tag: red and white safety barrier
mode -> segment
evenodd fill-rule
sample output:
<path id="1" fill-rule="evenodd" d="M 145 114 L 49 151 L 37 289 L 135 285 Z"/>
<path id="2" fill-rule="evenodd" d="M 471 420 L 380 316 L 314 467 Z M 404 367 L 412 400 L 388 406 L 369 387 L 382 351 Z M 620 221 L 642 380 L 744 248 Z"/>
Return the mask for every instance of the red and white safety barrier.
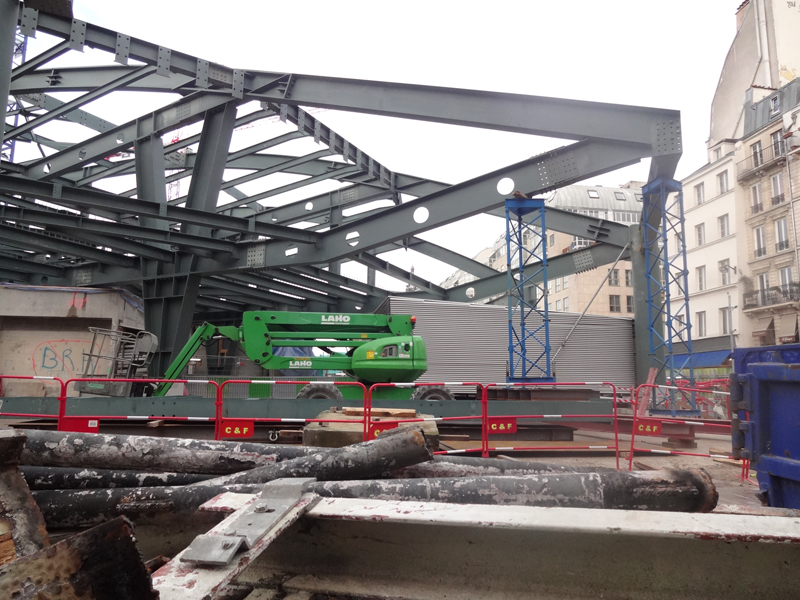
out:
<path id="1" fill-rule="evenodd" d="M 20 413 L 2 412 L 0 409 L 0 417 L 14 417 L 35 418 L 48 417 L 60 419 L 66 397 L 66 384 L 62 379 L 50 376 L 45 376 L 7 375 L 0 375 L 0 380 L 4 379 L 19 380 L 41 380 L 47 382 L 51 382 L 59 386 L 58 402 L 59 404 L 59 413 L 55 415 L 36 413 Z"/>
<path id="2" fill-rule="evenodd" d="M 619 469 L 619 431 L 617 407 L 618 398 L 616 385 L 609 382 L 592 382 L 505 383 L 495 383 L 486 385 L 484 389 L 485 395 L 489 388 L 513 387 L 532 388 L 583 387 L 608 387 L 612 393 L 612 412 L 608 414 L 558 414 L 520 415 L 486 416 L 487 429 L 484 444 L 483 457 L 489 456 L 489 443 L 488 436 L 492 434 L 516 432 L 518 419 L 586 419 L 597 418 L 612 419 L 614 428 L 614 445 L 586 445 L 582 446 L 574 445 L 557 447 L 547 446 L 526 446 L 494 447 L 494 451 L 587 450 L 613 449 L 615 453 L 616 464 Z M 493 422 L 499 424 L 500 428 L 492 427 Z M 488 410 L 488 402 L 484 404 Z"/>
<path id="3" fill-rule="evenodd" d="M 347 387 L 359 387 L 362 392 L 364 407 L 362 421 L 365 425 L 367 418 L 367 388 L 361 382 L 338 381 L 282 380 L 258 380 L 227 380 L 218 387 L 216 406 L 216 419 L 218 425 L 215 432 L 215 440 L 233 437 L 252 437 L 256 423 L 320 423 L 324 422 L 331 423 L 353 423 L 354 419 L 318 419 L 288 418 L 263 418 L 259 417 L 247 418 L 224 418 L 224 389 L 231 384 L 303 385 L 314 384 Z"/>
<path id="4" fill-rule="evenodd" d="M 634 405 L 630 447 L 628 462 L 628 471 L 632 470 L 633 459 L 636 452 L 656 454 L 691 456 L 713 458 L 731 458 L 731 456 L 707 453 L 696 453 L 671 450 L 635 448 L 635 440 L 637 435 L 661 437 L 664 423 L 708 427 L 714 429 L 719 429 L 721 433 L 730 433 L 730 423 L 712 423 L 705 420 L 664 417 L 642 416 L 647 407 L 640 404 L 642 391 L 656 389 L 678 390 L 683 393 L 698 393 L 724 395 L 729 396 L 728 392 L 723 392 L 704 390 L 682 386 L 663 386 L 655 384 L 643 384 L 637 387 L 634 399 Z"/>

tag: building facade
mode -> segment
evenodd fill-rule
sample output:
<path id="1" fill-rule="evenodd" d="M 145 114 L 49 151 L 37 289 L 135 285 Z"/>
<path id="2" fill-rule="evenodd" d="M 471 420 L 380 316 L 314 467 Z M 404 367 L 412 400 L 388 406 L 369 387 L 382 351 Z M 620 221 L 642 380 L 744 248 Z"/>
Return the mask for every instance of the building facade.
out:
<path id="1" fill-rule="evenodd" d="M 737 204 L 735 198 L 734 140 L 725 139 L 709 149 L 709 163 L 683 180 L 684 238 L 674 235 L 668 242 L 669 253 L 673 256 L 685 246 L 687 261 L 689 304 L 690 315 L 676 315 L 681 320 L 690 319 L 693 342 L 700 342 L 700 352 L 706 344 L 699 341 L 722 337 L 720 346 L 730 348 L 735 344 L 739 329 L 739 317 L 736 309 L 738 298 Z M 683 299 L 682 291 L 673 287 L 669 292 L 677 299 Z"/>
<path id="2" fill-rule="evenodd" d="M 800 223 L 796 217 L 800 164 L 797 159 L 800 142 L 797 130 L 800 113 L 800 80 L 796 79 L 778 90 L 750 89 L 745 106 L 744 134 L 735 152 L 737 202 L 740 209 L 739 226 L 742 233 L 739 244 L 740 284 L 740 305 L 743 311 L 742 338 L 744 345 L 767 345 L 797 342 L 797 318 L 800 311 L 800 289 L 797 229 Z"/>

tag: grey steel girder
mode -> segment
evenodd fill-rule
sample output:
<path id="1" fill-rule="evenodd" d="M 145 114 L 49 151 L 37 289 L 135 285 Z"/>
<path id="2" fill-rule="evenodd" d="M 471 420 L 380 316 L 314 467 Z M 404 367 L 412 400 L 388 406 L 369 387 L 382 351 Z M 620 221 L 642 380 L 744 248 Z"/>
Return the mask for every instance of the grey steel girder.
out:
<path id="1" fill-rule="evenodd" d="M 590 264 L 593 268 L 614 262 L 620 254 L 621 248 L 605 244 L 597 244 L 587 248 L 554 256 L 548 257 L 547 274 L 550 279 L 571 275 L 588 269 L 579 268 L 578 264 Z M 464 302 L 473 301 L 493 296 L 505 294 L 508 288 L 507 273 L 503 272 L 495 275 L 450 288 L 446 290 L 445 300 Z M 540 263 L 531 263 L 529 267 L 531 272 L 535 271 Z M 621 258 L 626 259 L 630 257 L 630 250 L 626 250 Z M 541 282 L 541 274 L 532 278 L 532 282 Z M 471 289 L 473 293 L 466 294 Z"/>
<path id="2" fill-rule="evenodd" d="M 138 71 L 142 67 L 112 66 L 94 66 L 90 67 L 72 67 L 46 68 L 42 70 L 29 70 L 11 80 L 11 95 L 35 93 L 45 90 L 52 92 L 90 92 L 99 87 L 113 85 L 117 81 Z M 197 90 L 193 85 L 195 77 L 173 73 L 166 76 L 151 73 L 117 87 L 125 87 L 128 91 L 145 92 L 173 92 L 185 95 Z M 26 61 L 19 69 L 28 66 Z M 147 66 L 155 67 L 156 62 Z"/>
<path id="3" fill-rule="evenodd" d="M 384 245 L 388 242 L 405 238 L 501 206 L 506 198 L 495 189 L 499 180 L 508 177 L 517 182 L 517 187 L 535 194 L 543 193 L 606 171 L 621 167 L 638 161 L 638 152 L 629 146 L 587 140 L 558 149 L 409 202 L 393 207 L 350 224 L 321 233 L 315 246 L 299 248 L 296 253 L 284 242 L 265 242 L 265 253 L 274 259 L 268 266 L 290 266 L 302 264 L 316 264 L 347 258 L 355 254 Z M 421 223 L 415 221 L 414 212 L 423 208 L 428 211 L 428 219 Z M 351 245 L 352 237 L 354 233 L 358 233 L 358 247 Z"/>
<path id="4" fill-rule="evenodd" d="M 136 69 L 131 73 L 107 84 L 93 89 L 77 98 L 49 111 L 38 117 L 25 123 L 6 133 L 6 139 L 12 139 L 29 132 L 46 123 L 66 115 L 82 106 L 98 99 L 119 88 L 124 87 L 129 83 L 145 77 L 155 71 L 155 66 L 145 66 Z"/>
<path id="5" fill-rule="evenodd" d="M 135 263 L 135 259 L 111 252 L 107 252 L 87 243 L 82 243 L 51 234 L 8 225 L 0 224 L 0 239 L 5 243 L 36 251 L 57 254 L 68 254 L 110 265 L 125 267 L 132 267 Z"/>
<path id="6" fill-rule="evenodd" d="M 446 290 L 416 275 L 368 253 L 360 253 L 353 256 L 353 260 L 374 270 L 385 274 L 398 280 L 411 285 L 432 295 L 441 298 L 445 296 Z"/>
<path id="7" fill-rule="evenodd" d="M 61 117 L 62 119 L 80 124 L 99 132 L 107 131 L 116 125 L 79 108 L 71 111 Z M 56 110 L 67 103 L 46 94 L 38 93 L 32 94 L 18 95 L 17 98 L 35 106 L 48 112 Z"/>
<path id="8" fill-rule="evenodd" d="M 1 261 L 4 268 L 11 270 L 29 273 L 36 273 L 56 278 L 61 278 L 64 276 L 66 269 L 60 266 L 52 265 L 30 260 L 25 260 L 6 255 L 3 255 Z"/>
<path id="9" fill-rule="evenodd" d="M 62 205 L 81 208 L 95 208 L 134 214 L 174 222 L 189 223 L 214 228 L 255 234 L 284 239 L 303 244 L 312 244 L 318 241 L 319 234 L 282 226 L 277 226 L 243 218 L 217 214 L 207 211 L 178 207 L 167 206 L 151 200 L 125 198 L 124 201 L 114 194 L 85 188 L 76 188 L 64 185 L 32 180 L 20 177 L 0 175 L 0 192 L 8 194 L 35 198 Z"/>
<path id="10" fill-rule="evenodd" d="M 443 247 L 421 239 L 414 236 L 414 238 L 402 240 L 402 243 L 391 244 L 377 248 L 372 252 L 379 254 L 405 248 L 413 250 L 480 278 L 493 276 L 498 273 L 495 269 Z"/>
<path id="11" fill-rule="evenodd" d="M 42 205 L 39 210 L 18 208 L 7 205 L 0 205 L 0 219 L 43 226 L 56 226 L 80 232 L 104 234 L 108 236 L 118 236 L 178 246 L 190 252 L 195 249 L 205 254 L 216 251 L 223 252 L 232 252 L 235 248 L 235 243 L 204 236 L 194 236 L 175 231 L 157 229 L 124 223 L 107 222 L 61 211 L 49 210 Z M 2 198 L 8 202 L 16 202 L 15 198 Z"/>

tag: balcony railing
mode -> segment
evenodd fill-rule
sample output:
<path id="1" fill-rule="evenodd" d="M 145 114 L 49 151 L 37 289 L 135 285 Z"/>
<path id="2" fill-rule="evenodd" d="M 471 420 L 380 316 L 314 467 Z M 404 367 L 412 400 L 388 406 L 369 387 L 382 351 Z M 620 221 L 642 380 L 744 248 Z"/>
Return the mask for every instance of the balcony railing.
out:
<path id="1" fill-rule="evenodd" d="M 785 197 L 783 193 L 777 195 L 772 197 L 772 205 L 775 206 L 784 203 L 785 199 Z"/>
<path id="2" fill-rule="evenodd" d="M 784 240 L 782 241 L 778 241 L 776 244 L 776 252 L 781 252 L 779 251 L 787 250 L 789 247 L 789 240 Z"/>
<path id="3" fill-rule="evenodd" d="M 769 145 L 758 152 L 754 152 L 744 160 L 737 163 L 737 179 L 742 180 L 756 174 L 761 169 L 778 159 L 785 157 L 785 150 L 783 140 L 779 141 Z"/>
<path id="4" fill-rule="evenodd" d="M 757 259 L 761 257 L 766 256 L 767 252 L 767 251 L 766 247 L 756 247 L 754 250 L 754 255 Z"/>
<path id="5" fill-rule="evenodd" d="M 757 203 L 752 203 L 751 208 L 752 214 L 757 214 L 763 211 L 763 204 L 764 203 L 761 202 Z"/>
<path id="6" fill-rule="evenodd" d="M 744 305 L 744 309 L 746 310 L 794 301 L 800 301 L 800 283 L 791 283 L 789 284 L 772 287 L 766 289 L 745 293 L 743 297 Z"/>

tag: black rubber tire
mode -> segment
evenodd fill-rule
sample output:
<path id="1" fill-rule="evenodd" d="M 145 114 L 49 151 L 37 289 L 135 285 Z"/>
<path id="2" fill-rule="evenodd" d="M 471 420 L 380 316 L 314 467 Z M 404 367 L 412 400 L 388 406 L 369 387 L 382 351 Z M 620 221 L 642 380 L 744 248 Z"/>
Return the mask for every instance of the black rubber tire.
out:
<path id="1" fill-rule="evenodd" d="M 436 401 L 449 400 L 455 400 L 454 396 L 450 390 L 444 386 L 431 385 L 414 388 L 414 391 L 411 396 L 410 400 L 432 400 Z"/>
<path id="2" fill-rule="evenodd" d="M 326 399 L 335 400 L 344 399 L 340 389 L 336 386 L 328 384 L 312 383 L 303 387 L 297 395 L 296 399 Z"/>

